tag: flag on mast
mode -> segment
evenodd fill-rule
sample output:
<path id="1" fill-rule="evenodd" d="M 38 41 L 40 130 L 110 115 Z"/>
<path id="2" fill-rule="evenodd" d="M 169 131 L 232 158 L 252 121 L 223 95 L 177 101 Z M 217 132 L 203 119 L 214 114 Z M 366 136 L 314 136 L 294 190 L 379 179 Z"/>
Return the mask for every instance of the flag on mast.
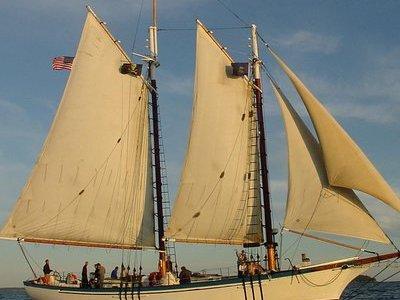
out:
<path id="1" fill-rule="evenodd" d="M 74 57 L 64 56 L 57 56 L 59 57 L 55 57 L 52 61 L 52 69 L 55 70 L 71 70 Z"/>

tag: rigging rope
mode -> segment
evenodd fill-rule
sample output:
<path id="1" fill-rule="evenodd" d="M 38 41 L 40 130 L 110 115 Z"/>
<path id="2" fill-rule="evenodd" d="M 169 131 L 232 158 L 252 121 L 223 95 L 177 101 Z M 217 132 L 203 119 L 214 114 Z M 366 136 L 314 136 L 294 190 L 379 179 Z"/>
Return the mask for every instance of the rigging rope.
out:
<path id="1" fill-rule="evenodd" d="M 260 272 L 257 272 L 257 276 L 259 288 L 260 292 L 261 300 L 264 300 L 263 291 L 261 279 L 261 275 Z"/>
<path id="2" fill-rule="evenodd" d="M 142 267 L 140 264 L 139 271 L 139 277 L 138 292 L 138 299 L 140 300 L 141 285 L 140 283 L 142 275 Z"/>
<path id="3" fill-rule="evenodd" d="M 242 280 L 242 285 L 244 293 L 244 299 L 247 300 L 247 296 L 246 285 L 244 275 L 241 276 Z"/>
<path id="4" fill-rule="evenodd" d="M 239 22 L 246 26 L 250 27 L 249 23 L 247 22 L 242 18 L 235 12 L 226 4 L 221 0 L 216 0 L 219 4 L 235 17 Z"/>
<path id="5" fill-rule="evenodd" d="M 226 27 L 216 27 L 208 28 L 210 31 L 215 30 L 232 30 L 243 29 L 247 29 L 252 28 L 249 26 L 230 26 Z M 197 29 L 195 28 L 187 28 L 183 27 L 181 28 L 158 28 L 157 31 L 194 31 Z"/>
<path id="6" fill-rule="evenodd" d="M 253 276 L 251 273 L 249 276 L 250 280 L 250 284 L 252 295 L 252 299 L 255 300 L 256 300 L 255 297 L 254 287 L 253 280 Z"/>
<path id="7" fill-rule="evenodd" d="M 35 278 L 36 280 L 37 276 L 34 270 L 27 257 L 25 253 L 24 249 L 21 244 L 20 240 L 18 239 L 17 241 L 23 255 Z"/>
<path id="8" fill-rule="evenodd" d="M 135 46 L 137 38 L 138 31 L 141 19 L 143 7 L 143 0 L 141 0 L 140 7 L 138 14 L 136 26 L 134 35 L 132 47 L 132 51 L 136 50 L 135 49 Z"/>
<path id="9" fill-rule="evenodd" d="M 340 268 L 340 272 L 334 276 L 329 280 L 325 283 L 321 284 L 316 283 L 312 281 L 303 274 L 302 274 L 299 269 L 298 273 L 301 279 L 308 285 L 314 287 L 323 287 L 331 284 L 337 280 L 342 273 L 343 269 L 343 268 L 344 267 Z"/>
<path id="10" fill-rule="evenodd" d="M 134 267 L 133 270 L 131 284 L 131 296 L 132 300 L 133 300 L 135 293 L 135 283 L 136 271 L 136 267 Z"/>

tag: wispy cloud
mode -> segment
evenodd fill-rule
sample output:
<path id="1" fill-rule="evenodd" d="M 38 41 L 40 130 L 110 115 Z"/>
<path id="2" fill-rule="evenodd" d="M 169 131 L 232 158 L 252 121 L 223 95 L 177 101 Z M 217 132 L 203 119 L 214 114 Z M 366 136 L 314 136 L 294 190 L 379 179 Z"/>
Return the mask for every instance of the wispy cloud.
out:
<path id="1" fill-rule="evenodd" d="M 288 185 L 287 180 L 279 180 L 275 179 L 270 181 L 271 189 L 273 193 L 284 193 L 287 191 Z"/>
<path id="2" fill-rule="evenodd" d="M 14 202 L 20 189 L 21 189 L 24 181 L 24 176 L 28 173 L 29 167 L 23 163 L 17 162 L 11 162 L 7 161 L 4 157 L 0 157 L 0 184 L 1 188 L 0 201 L 0 211 L 4 213 L 8 213 L 8 212 L 14 204 Z M 0 226 L 3 220 L 0 214 Z"/>
<path id="3" fill-rule="evenodd" d="M 339 37 L 322 34 L 317 33 L 304 30 L 301 30 L 286 36 L 282 36 L 278 38 L 277 43 L 283 46 L 290 47 L 296 47 L 296 51 L 309 52 L 316 52 L 324 54 L 329 54 L 333 53 L 339 49 L 341 45 L 341 40 Z"/>
<path id="4" fill-rule="evenodd" d="M 369 195 L 363 193 L 357 192 L 358 195 L 362 201 L 367 207 L 370 212 L 374 218 L 389 236 L 397 238 L 400 238 L 399 231 L 400 233 L 400 224 L 398 220 L 398 214 L 395 210 L 390 208 L 379 200 Z"/>
<path id="5" fill-rule="evenodd" d="M 160 73 L 159 76 L 160 88 L 166 92 L 174 95 L 185 96 L 190 96 L 192 95 L 193 85 L 193 81 L 192 76 L 181 77 L 172 75 L 167 73 Z"/>
<path id="6" fill-rule="evenodd" d="M 400 113 L 400 107 L 398 106 L 391 105 L 392 103 L 373 104 L 359 103 L 350 102 L 348 103 L 338 103 L 330 104 L 329 107 L 330 110 L 334 115 L 346 118 L 352 118 L 359 119 L 364 121 L 383 124 L 396 123 L 399 121 L 398 117 Z"/>
<path id="7" fill-rule="evenodd" d="M 391 49 L 380 51 L 380 53 L 374 52 L 370 53 L 368 57 L 368 64 L 369 70 L 363 74 L 363 83 L 362 81 L 361 89 L 367 96 L 374 97 L 380 100 L 390 100 L 399 103 L 400 101 L 400 45 Z"/>
<path id="8" fill-rule="evenodd" d="M 40 120 L 38 121 L 32 122 L 31 117 L 23 106 L 14 102 L 3 99 L 0 99 L 0 117 L 2 121 L 2 125 L 0 129 L 0 138 L 11 138 L 15 139 L 18 138 L 35 139 L 39 138 L 43 135 L 42 128 L 42 124 L 40 124 Z M 49 103 L 45 102 L 38 101 L 37 103 L 39 107 L 50 109 Z"/>
<path id="9" fill-rule="evenodd" d="M 319 76 L 310 72 L 302 72 L 298 74 L 301 79 L 336 117 L 359 119 L 368 122 L 380 124 L 395 124 L 400 122 L 399 116 L 400 112 L 400 47 L 396 48 L 388 51 L 384 51 L 378 55 L 376 53 L 367 56 L 368 64 L 365 65 L 365 69 L 360 71 L 359 76 L 351 80 L 343 73 L 344 77 L 334 78 L 327 73 Z M 296 97 L 290 90 L 288 95 L 291 100 Z M 306 112 L 301 108 L 299 112 L 301 115 Z M 286 91 L 288 86 L 284 86 Z"/>

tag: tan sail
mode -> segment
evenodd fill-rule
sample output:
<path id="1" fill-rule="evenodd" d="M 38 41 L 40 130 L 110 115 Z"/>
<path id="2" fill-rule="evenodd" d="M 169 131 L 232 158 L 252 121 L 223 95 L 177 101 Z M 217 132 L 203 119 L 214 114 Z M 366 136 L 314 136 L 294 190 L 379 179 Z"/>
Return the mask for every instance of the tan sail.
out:
<path id="1" fill-rule="evenodd" d="M 197 31 L 196 62 L 193 112 L 189 143 L 178 193 L 166 237 L 184 242 L 206 243 L 241 244 L 262 241 L 260 209 L 258 188 L 259 184 L 258 170 L 250 170 L 250 157 L 257 154 L 250 144 L 250 129 L 254 123 L 256 114 L 252 112 L 252 90 L 246 78 L 229 76 L 232 60 L 223 48 L 219 45 L 206 28 L 197 22 Z M 258 187 L 251 193 L 250 186 Z"/>
<path id="2" fill-rule="evenodd" d="M 89 12 L 84 27 L 70 76 L 60 105 L 48 136 L 30 177 L 5 225 L 0 232 L 1 237 L 23 238 L 27 241 L 84 246 L 113 247 L 129 248 L 136 246 L 154 246 L 153 213 L 149 148 L 147 91 L 142 78 L 123 75 L 119 72 L 120 65 L 129 61 L 128 57 L 95 15 Z"/>
<path id="3" fill-rule="evenodd" d="M 304 232 L 311 230 L 388 243 L 388 239 L 382 230 L 372 217 L 353 191 L 349 189 L 330 186 L 328 182 L 320 146 L 279 88 L 272 84 L 275 95 L 281 108 L 287 135 L 289 170 L 289 188 L 284 227 L 295 231 Z"/>
<path id="4" fill-rule="evenodd" d="M 320 142 L 330 185 L 359 190 L 369 194 L 381 200 L 400 212 L 400 200 L 392 189 L 359 147 L 325 108 L 284 62 L 281 58 L 270 49 L 271 52 L 292 82 L 304 103 L 310 115 Z"/>

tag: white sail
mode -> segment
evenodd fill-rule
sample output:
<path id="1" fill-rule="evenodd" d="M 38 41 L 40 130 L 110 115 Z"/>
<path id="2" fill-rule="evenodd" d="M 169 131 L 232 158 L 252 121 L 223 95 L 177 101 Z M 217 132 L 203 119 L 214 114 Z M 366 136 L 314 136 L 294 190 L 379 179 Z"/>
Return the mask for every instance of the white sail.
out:
<path id="1" fill-rule="evenodd" d="M 272 84 L 274 92 L 282 111 L 287 136 L 289 169 L 289 188 L 284 227 L 300 232 L 305 232 L 311 230 L 359 238 L 381 242 L 388 243 L 388 239 L 380 227 L 370 215 L 355 193 L 349 189 L 330 186 L 328 182 L 320 146 L 279 88 Z"/>
<path id="2" fill-rule="evenodd" d="M 5 225 L 0 232 L 0 236 L 5 237 L 21 238 L 27 241 L 103 247 L 115 247 L 154 246 L 153 203 L 152 199 L 148 119 L 148 92 L 141 77 L 122 75 L 119 70 L 122 64 L 129 62 L 129 58 L 104 26 L 93 13 L 89 12 L 84 27 L 71 72 L 59 107 L 48 136 L 30 177 Z"/>
<path id="3" fill-rule="evenodd" d="M 281 58 L 270 49 L 271 52 L 292 82 L 304 103 L 312 120 L 320 142 L 329 181 L 331 185 L 359 190 L 369 194 L 379 199 L 400 212 L 400 200 L 392 189 L 359 147 L 325 108 L 300 80 L 296 75 L 284 62 Z"/>
<path id="4" fill-rule="evenodd" d="M 259 172 L 258 165 L 256 170 L 251 170 L 250 158 L 256 154 L 256 141 L 253 149 L 251 143 L 250 130 L 255 121 L 256 114 L 252 112 L 252 88 L 246 78 L 229 76 L 232 60 L 223 48 L 219 45 L 206 28 L 197 22 L 197 31 L 196 62 L 193 112 L 189 143 L 177 197 L 166 236 L 171 239 L 184 242 L 236 244 L 261 242 L 262 238 L 259 196 L 259 177 L 255 174 Z"/>

